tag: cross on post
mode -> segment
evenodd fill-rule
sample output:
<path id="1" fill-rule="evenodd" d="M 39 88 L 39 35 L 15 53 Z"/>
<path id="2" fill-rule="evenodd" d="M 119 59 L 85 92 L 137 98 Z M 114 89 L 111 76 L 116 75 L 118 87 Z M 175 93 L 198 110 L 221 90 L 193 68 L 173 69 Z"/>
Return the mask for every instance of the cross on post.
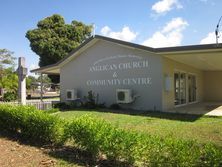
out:
<path id="1" fill-rule="evenodd" d="M 18 67 L 17 71 L 18 75 L 18 99 L 19 103 L 21 103 L 23 105 L 27 104 L 26 103 L 26 82 L 27 68 L 25 66 L 25 58 L 23 57 L 19 57 L 18 62 Z"/>

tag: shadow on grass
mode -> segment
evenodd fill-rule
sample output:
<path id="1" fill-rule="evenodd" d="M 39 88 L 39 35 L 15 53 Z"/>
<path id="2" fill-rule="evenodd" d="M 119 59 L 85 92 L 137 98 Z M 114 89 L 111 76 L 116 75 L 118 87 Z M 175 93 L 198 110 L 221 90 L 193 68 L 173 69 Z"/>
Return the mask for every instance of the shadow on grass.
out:
<path id="1" fill-rule="evenodd" d="M 136 116 L 141 116 L 154 118 L 163 119 L 172 120 L 188 122 L 193 122 L 204 116 L 204 117 L 208 117 L 207 116 L 201 115 L 191 114 L 175 113 L 171 113 L 156 111 L 144 111 L 136 110 L 122 109 L 116 110 L 104 108 L 105 109 L 87 109 L 80 108 L 71 110 L 72 112 L 78 111 L 82 111 L 97 112 L 105 113 L 122 114 Z M 62 112 L 67 112 L 64 109 Z M 70 111 L 70 110 L 68 110 L 67 111 Z"/>
<path id="2" fill-rule="evenodd" d="M 5 138 L 8 140 L 15 141 L 21 144 L 23 144 L 29 146 L 33 146 L 37 148 L 42 150 L 44 154 L 48 155 L 58 160 L 62 160 L 66 163 L 72 165 L 76 165 L 89 167 L 93 167 L 97 166 L 102 167 L 129 167 L 132 166 L 125 162 L 115 161 L 104 159 L 98 159 L 94 158 L 91 154 L 86 151 L 79 149 L 75 147 L 67 146 L 58 146 L 48 145 L 44 145 L 40 143 L 33 142 L 32 140 L 24 140 L 19 134 L 15 133 L 10 133 L 6 131 L 2 130 L 0 132 L 0 138 Z M 58 165 L 60 165 L 59 162 Z"/>
<path id="3" fill-rule="evenodd" d="M 136 116 L 136 115 L 149 117 L 161 119 L 174 120 L 188 122 L 193 122 L 197 120 L 203 116 L 203 115 L 186 114 L 178 113 L 169 113 L 157 111 L 145 111 L 147 112 L 135 113 L 129 114 L 132 115 Z"/>

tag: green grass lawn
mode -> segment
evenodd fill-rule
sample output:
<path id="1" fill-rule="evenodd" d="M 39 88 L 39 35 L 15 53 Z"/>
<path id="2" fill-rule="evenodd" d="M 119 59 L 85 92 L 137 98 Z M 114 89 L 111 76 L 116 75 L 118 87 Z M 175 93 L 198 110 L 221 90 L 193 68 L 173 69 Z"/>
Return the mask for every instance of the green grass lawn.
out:
<path id="1" fill-rule="evenodd" d="M 222 146 L 222 117 L 197 116 L 193 115 L 178 114 L 160 113 L 156 113 L 152 112 L 142 115 L 134 115 L 114 113 L 97 111 L 68 111 L 64 112 L 55 113 L 66 120 L 71 120 L 76 117 L 86 114 L 91 114 L 96 117 L 105 119 L 115 125 L 117 125 L 122 128 L 143 132 L 154 135 L 157 135 L 163 137 L 172 137 L 185 139 L 192 140 L 196 140 L 201 143 L 211 142 L 217 145 Z"/>

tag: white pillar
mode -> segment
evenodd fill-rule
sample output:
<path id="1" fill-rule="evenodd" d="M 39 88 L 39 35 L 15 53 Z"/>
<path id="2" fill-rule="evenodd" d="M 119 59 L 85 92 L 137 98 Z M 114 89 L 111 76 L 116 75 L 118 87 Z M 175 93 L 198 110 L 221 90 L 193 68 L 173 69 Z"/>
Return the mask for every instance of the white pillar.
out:
<path id="1" fill-rule="evenodd" d="M 19 57 L 18 64 L 18 71 L 17 69 L 18 75 L 18 79 L 19 77 L 18 83 L 19 81 L 18 86 L 18 101 L 23 105 L 27 104 L 26 103 L 26 82 L 27 68 L 25 68 L 25 58 L 23 57 Z"/>
<path id="2" fill-rule="evenodd" d="M 41 88 L 40 97 L 41 103 L 43 100 L 43 76 L 42 72 L 40 76 L 41 82 L 41 86 L 40 84 Z"/>

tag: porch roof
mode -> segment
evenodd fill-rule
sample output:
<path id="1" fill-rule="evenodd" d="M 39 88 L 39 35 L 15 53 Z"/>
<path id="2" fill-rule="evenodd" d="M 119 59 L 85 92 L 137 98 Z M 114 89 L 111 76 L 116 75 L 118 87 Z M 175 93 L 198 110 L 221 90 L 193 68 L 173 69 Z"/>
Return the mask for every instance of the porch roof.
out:
<path id="1" fill-rule="evenodd" d="M 177 51 L 161 52 L 160 54 L 163 56 L 178 62 L 185 64 L 204 71 L 222 71 L 222 48 L 220 47 L 221 48 L 209 49 L 191 50 L 181 51 Z"/>

